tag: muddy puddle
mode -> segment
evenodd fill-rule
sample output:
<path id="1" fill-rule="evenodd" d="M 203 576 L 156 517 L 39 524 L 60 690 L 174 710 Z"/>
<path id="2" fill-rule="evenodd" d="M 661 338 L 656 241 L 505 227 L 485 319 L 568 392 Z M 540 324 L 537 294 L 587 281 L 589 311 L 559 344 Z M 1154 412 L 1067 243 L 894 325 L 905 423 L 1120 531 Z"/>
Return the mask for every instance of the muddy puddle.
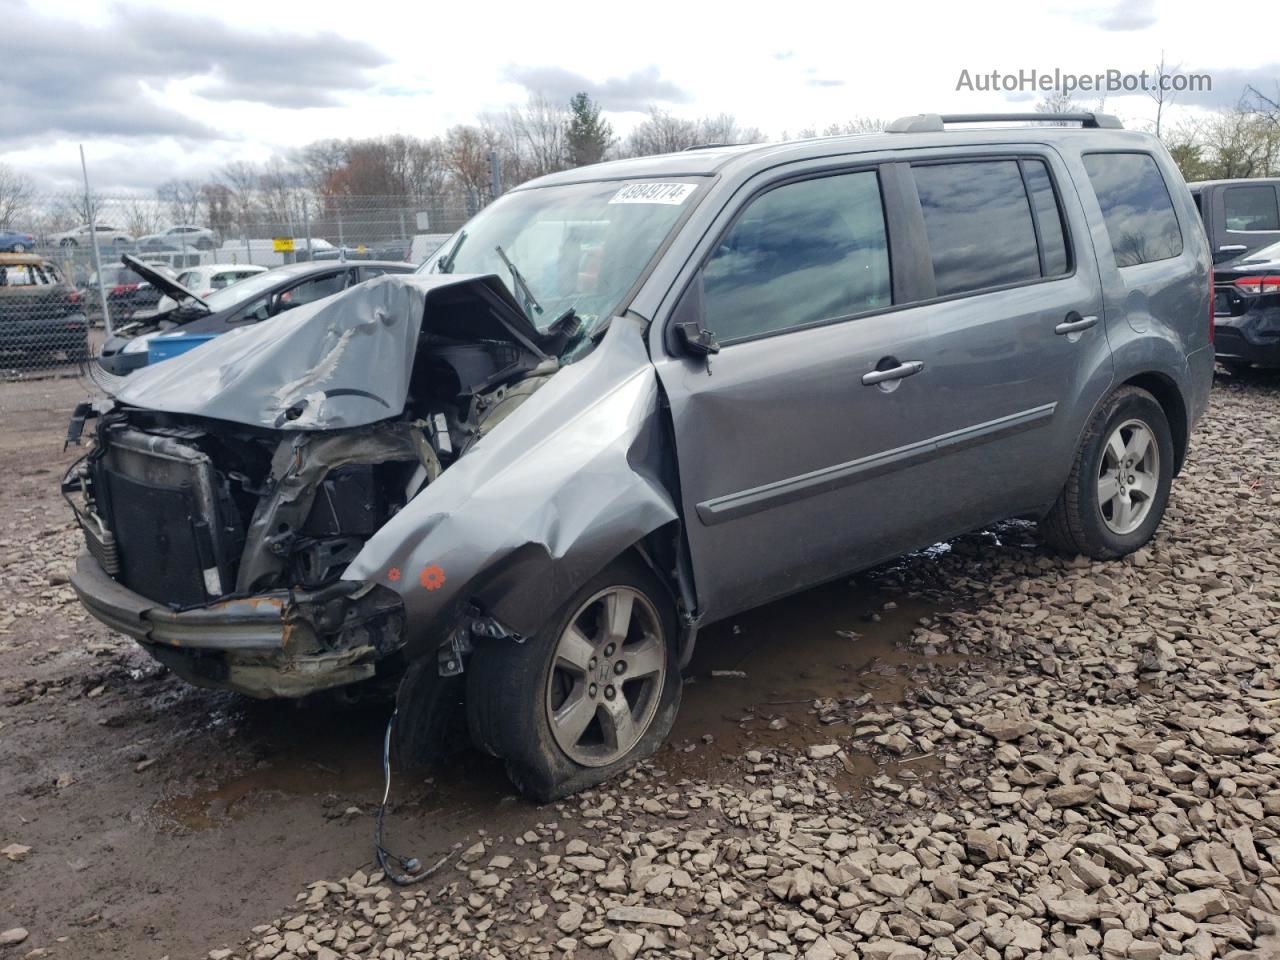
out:
<path id="1" fill-rule="evenodd" d="M 920 621 L 938 612 L 927 602 L 885 595 L 865 583 L 842 581 L 804 592 L 702 630 L 686 680 L 683 703 L 672 735 L 656 761 L 670 776 L 711 777 L 728 773 L 747 750 L 787 745 L 798 748 L 850 737 L 856 710 L 902 702 L 909 691 L 967 663 L 967 658 L 947 655 L 927 657 L 900 648 Z M 380 705 L 339 708 L 330 703 L 250 703 L 232 700 L 218 723 L 228 726 L 231 738 L 244 738 L 253 761 L 233 773 L 213 772 L 173 788 L 150 811 L 159 828 L 179 831 L 216 829 L 295 797 L 319 803 L 326 818 L 342 820 L 371 812 L 382 789 L 381 749 L 388 708 Z M 483 820 L 516 803 L 499 762 L 470 749 L 429 776 L 395 774 L 393 807 L 405 815 Z M 881 767 L 870 756 L 850 754 L 842 786 L 857 790 L 867 779 L 885 772 L 905 778 L 927 777 L 935 765 L 932 758 L 910 758 Z"/>
<path id="2" fill-rule="evenodd" d="M 972 658 L 955 655 L 926 656 L 902 647 L 921 620 L 934 617 L 939 608 L 924 601 L 885 595 L 865 583 L 844 581 L 820 587 L 704 629 L 686 677 L 682 707 L 667 749 L 659 756 L 662 766 L 674 775 L 714 777 L 718 769 L 726 772 L 747 750 L 786 746 L 801 750 L 809 745 L 844 740 L 854 734 L 858 710 L 871 711 L 907 700 L 909 692 L 972 666 Z M 940 765 L 934 757 L 908 757 L 882 765 L 871 756 L 853 753 L 846 762 L 842 788 L 858 790 L 871 778 L 883 773 L 905 780 L 928 778 Z"/>

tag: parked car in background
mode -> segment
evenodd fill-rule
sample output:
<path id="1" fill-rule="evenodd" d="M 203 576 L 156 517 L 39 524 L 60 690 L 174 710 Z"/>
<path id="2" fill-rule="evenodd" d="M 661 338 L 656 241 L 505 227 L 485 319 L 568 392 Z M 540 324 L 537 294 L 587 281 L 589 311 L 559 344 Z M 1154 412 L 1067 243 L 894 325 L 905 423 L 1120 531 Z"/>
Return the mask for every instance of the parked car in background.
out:
<path id="1" fill-rule="evenodd" d="M 376 245 L 361 245 L 313 251 L 312 260 L 335 259 L 358 260 L 407 260 L 411 242 L 407 240 L 403 242 L 392 242 Z"/>
<path id="2" fill-rule="evenodd" d="M 185 270 L 177 275 L 176 280 L 179 285 L 202 298 L 244 279 L 267 271 L 267 267 L 248 264 L 208 264 Z M 177 306 L 176 300 L 167 295 L 160 297 L 156 310 L 165 311 Z"/>
<path id="3" fill-rule="evenodd" d="M 1218 361 L 1231 372 L 1240 373 L 1254 366 L 1280 367 L 1280 240 L 1215 267 L 1215 346 Z"/>
<path id="4" fill-rule="evenodd" d="M 83 311 L 82 296 L 64 277 L 57 266 L 45 258 L 30 254 L 0 253 L 0 365 L 6 368 L 36 366 L 58 361 L 80 362 L 89 358 L 88 323 Z"/>
<path id="5" fill-rule="evenodd" d="M 32 249 L 35 239 L 32 234 L 5 230 L 0 230 L 0 252 L 23 253 Z"/>
<path id="6" fill-rule="evenodd" d="M 1252 178 L 1193 182 L 1188 184 L 1209 240 L 1215 263 L 1223 263 L 1280 240 L 1280 178 Z"/>
<path id="7" fill-rule="evenodd" d="M 99 223 L 94 227 L 83 225 L 64 232 L 51 234 L 47 238 L 47 244 L 55 246 L 74 247 L 91 245 L 95 232 L 99 245 L 128 246 L 134 244 L 134 239 L 129 233 L 107 224 Z"/>
<path id="8" fill-rule="evenodd" d="M 1155 533 L 1213 383 L 1211 256 L 1190 195 L 1162 142 L 1099 114 L 1064 114 L 1082 126 L 948 130 L 938 114 L 899 119 L 882 134 L 713 148 L 570 169 L 513 188 L 469 221 L 415 277 L 383 277 L 268 324 L 220 339 L 121 384 L 87 458 L 64 478 L 87 540 L 71 582 L 89 611 L 190 681 L 261 696 L 295 696 L 377 675 L 401 676 L 394 733 L 407 761 L 460 740 L 450 708 L 462 701 L 471 741 L 504 761 L 518 789 L 543 802 L 600 782 L 656 750 L 674 722 L 699 626 L 1010 517 L 1037 518 L 1047 542 L 1069 555 L 1111 560 L 1144 547 Z M 1043 121 L 1036 113 L 951 119 Z"/>
<path id="9" fill-rule="evenodd" d="M 118 330 L 102 347 L 97 361 L 109 372 L 122 377 L 147 364 L 150 339 L 163 335 L 215 336 L 263 321 L 306 303 L 341 292 L 351 286 L 384 273 L 409 273 L 414 267 L 405 263 L 363 262 L 359 264 L 325 263 L 294 264 L 259 273 L 203 296 L 127 254 L 122 260 L 174 303 L 172 308 L 136 318 L 134 323 Z"/>
<path id="10" fill-rule="evenodd" d="M 193 225 L 174 225 L 158 233 L 142 236 L 137 239 L 137 244 L 140 249 L 151 247 L 182 249 L 192 247 L 202 250 L 212 250 L 220 243 L 214 230 Z"/>
<path id="11" fill-rule="evenodd" d="M 127 264 L 104 266 L 102 272 L 103 286 L 106 290 L 108 307 L 114 324 L 128 321 L 137 313 L 156 310 L 162 294 L 149 280 Z M 91 317 L 96 321 L 101 320 L 101 312 L 98 273 L 94 271 L 81 289 Z M 144 261 L 154 271 L 171 279 L 177 274 L 164 262 Z"/>

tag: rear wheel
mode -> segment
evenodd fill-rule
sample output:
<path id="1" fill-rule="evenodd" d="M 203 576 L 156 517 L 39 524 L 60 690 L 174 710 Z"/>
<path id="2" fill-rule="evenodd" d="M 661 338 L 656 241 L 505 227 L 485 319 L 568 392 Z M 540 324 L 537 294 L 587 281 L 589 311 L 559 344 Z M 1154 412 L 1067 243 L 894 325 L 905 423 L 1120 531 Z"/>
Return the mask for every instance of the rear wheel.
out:
<path id="1" fill-rule="evenodd" d="M 21 243 L 15 243 L 12 248 L 12 251 L 17 254 L 21 254 L 26 252 L 26 248 L 25 244 Z"/>
<path id="2" fill-rule="evenodd" d="M 1047 542 L 1065 552 L 1110 560 L 1138 549 L 1150 540 L 1163 517 L 1172 480 L 1174 457 L 1172 434 L 1162 408 L 1149 392 L 1132 386 L 1119 388 L 1096 414 L 1085 433 L 1067 481 L 1055 505 L 1040 525 Z"/>
<path id="3" fill-rule="evenodd" d="M 669 732 L 679 705 L 681 685 L 675 648 L 676 619 L 669 593 L 648 568 L 635 558 L 616 561 L 580 589 L 538 633 L 519 643 L 509 640 L 491 641 L 477 648 L 468 667 L 468 721 L 473 737 L 482 748 L 503 758 L 513 782 L 524 794 L 544 803 L 603 781 L 653 752 Z"/>

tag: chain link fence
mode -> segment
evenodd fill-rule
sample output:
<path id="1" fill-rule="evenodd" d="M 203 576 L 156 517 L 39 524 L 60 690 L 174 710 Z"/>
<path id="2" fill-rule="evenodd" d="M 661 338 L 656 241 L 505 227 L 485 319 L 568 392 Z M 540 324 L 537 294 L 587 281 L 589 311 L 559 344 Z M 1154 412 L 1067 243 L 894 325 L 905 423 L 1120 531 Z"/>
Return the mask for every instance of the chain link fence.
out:
<path id="1" fill-rule="evenodd" d="M 0 375 L 6 380 L 75 375 L 108 336 L 142 322 L 170 304 L 162 301 L 163 293 L 122 261 L 129 254 L 201 294 L 244 278 L 247 272 L 219 268 L 249 266 L 269 269 L 297 262 L 332 260 L 386 260 L 422 263 L 480 207 L 474 197 L 445 197 L 414 201 L 398 197 L 364 196 L 318 197 L 297 189 L 247 202 L 229 192 L 201 193 L 188 202 L 124 196 L 34 195 L 0 229 Z"/>

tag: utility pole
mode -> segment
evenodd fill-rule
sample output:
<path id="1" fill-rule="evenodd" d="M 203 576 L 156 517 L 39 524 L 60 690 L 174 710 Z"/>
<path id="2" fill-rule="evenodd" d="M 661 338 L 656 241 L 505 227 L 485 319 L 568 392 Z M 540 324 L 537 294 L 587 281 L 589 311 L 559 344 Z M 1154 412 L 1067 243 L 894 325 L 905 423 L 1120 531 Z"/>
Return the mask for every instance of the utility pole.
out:
<path id="1" fill-rule="evenodd" d="M 104 327 L 106 336 L 110 338 L 113 334 L 113 328 L 109 310 L 100 257 L 96 227 L 96 211 L 90 188 L 84 151 L 81 143 L 80 148 L 80 154 L 85 191 L 86 213 L 89 221 L 92 255 L 97 278 L 97 284 L 103 316 Z"/>

